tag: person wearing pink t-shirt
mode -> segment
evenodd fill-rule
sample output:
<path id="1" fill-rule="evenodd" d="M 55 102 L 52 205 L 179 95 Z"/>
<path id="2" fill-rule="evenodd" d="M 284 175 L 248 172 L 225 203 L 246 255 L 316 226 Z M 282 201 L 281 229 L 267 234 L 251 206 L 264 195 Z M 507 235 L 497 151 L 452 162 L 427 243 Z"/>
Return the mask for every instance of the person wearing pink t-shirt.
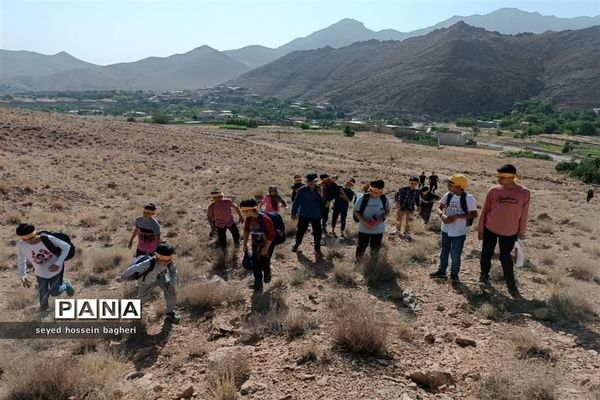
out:
<path id="1" fill-rule="evenodd" d="M 483 287 L 490 287 L 489 274 L 491 267 L 491 261 L 498 242 L 500 252 L 499 257 L 503 270 L 504 278 L 510 293 L 515 297 L 520 296 L 515 280 L 511 252 L 517 239 L 524 238 L 527 226 L 530 197 L 530 190 L 516 183 L 517 171 L 513 165 L 507 164 L 497 169 L 498 184 L 489 189 L 482 210 L 478 226 L 478 237 L 482 242 L 482 249 L 480 261 L 481 272 L 479 285 Z"/>
<path id="2" fill-rule="evenodd" d="M 211 190 L 211 198 L 212 202 L 209 206 L 207 212 L 207 218 L 211 228 L 211 237 L 216 233 L 218 237 L 217 245 L 224 253 L 227 246 L 227 242 L 226 233 L 228 229 L 231 233 L 235 247 L 238 247 L 240 242 L 240 234 L 233 216 L 233 210 L 238 214 L 240 224 L 244 223 L 244 218 L 239 207 L 230 199 L 224 198 L 224 193 L 217 189 Z"/>
<path id="3" fill-rule="evenodd" d="M 260 209 L 264 212 L 274 212 L 280 214 L 282 210 L 287 208 L 286 202 L 282 199 L 278 192 L 277 186 L 271 184 L 268 189 L 268 193 L 263 198 L 260 203 Z"/>

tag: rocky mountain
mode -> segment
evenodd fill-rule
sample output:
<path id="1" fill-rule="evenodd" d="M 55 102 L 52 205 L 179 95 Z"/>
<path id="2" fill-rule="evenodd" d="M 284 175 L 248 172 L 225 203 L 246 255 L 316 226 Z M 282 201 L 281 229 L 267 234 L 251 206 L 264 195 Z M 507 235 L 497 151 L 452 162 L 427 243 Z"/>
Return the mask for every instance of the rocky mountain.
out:
<path id="1" fill-rule="evenodd" d="M 600 71 L 597 66 L 600 59 L 600 26 L 576 31 L 548 32 L 539 35 L 525 34 L 510 36 L 488 31 L 459 22 L 450 27 L 436 30 L 426 35 L 405 40 L 381 42 L 374 40 L 358 43 L 338 49 L 327 47 L 316 50 L 294 52 L 229 82 L 228 84 L 250 88 L 252 92 L 279 97 L 331 102 L 365 110 L 384 110 L 400 113 L 429 113 L 437 115 L 452 115 L 503 110 L 518 100 L 539 96 L 552 100 L 558 107 L 581 106 L 585 107 L 600 104 Z"/>

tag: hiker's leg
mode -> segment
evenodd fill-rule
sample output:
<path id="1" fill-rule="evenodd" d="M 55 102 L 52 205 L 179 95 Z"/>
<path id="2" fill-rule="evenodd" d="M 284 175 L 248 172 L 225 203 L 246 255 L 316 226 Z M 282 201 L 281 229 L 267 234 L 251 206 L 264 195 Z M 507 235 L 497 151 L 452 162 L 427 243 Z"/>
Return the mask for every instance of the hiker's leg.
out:
<path id="1" fill-rule="evenodd" d="M 311 221 L 311 225 L 313 233 L 314 241 L 314 245 L 315 251 L 320 251 L 321 246 L 322 232 L 321 224 L 319 219 L 312 219 Z"/>
<path id="2" fill-rule="evenodd" d="M 48 280 L 48 284 L 49 292 L 51 296 L 58 296 L 63 293 L 67 289 L 68 285 L 63 281 L 62 277 L 63 279 L 64 266 L 62 271 L 58 274 Z"/>
<path id="3" fill-rule="evenodd" d="M 164 276 L 164 275 L 159 279 L 158 284 L 163 291 L 164 296 L 166 305 L 165 310 L 166 313 L 173 313 L 177 300 L 177 295 L 169 290 L 168 285 Z"/>
<path id="4" fill-rule="evenodd" d="M 410 234 L 412 226 L 413 216 L 413 212 L 407 211 L 406 214 L 406 220 L 405 233 L 406 235 Z"/>
<path id="5" fill-rule="evenodd" d="M 216 227 L 218 238 L 217 247 L 224 251 L 226 250 L 226 245 L 227 241 L 226 234 L 227 229 L 226 228 L 222 228 Z"/>
<path id="6" fill-rule="evenodd" d="M 405 218 L 404 213 L 399 207 L 397 210 L 397 230 L 398 234 L 400 233 L 402 228 L 403 220 Z"/>
<path id="7" fill-rule="evenodd" d="M 371 257 L 375 259 L 379 256 L 379 254 L 382 244 L 383 237 L 383 233 L 379 234 L 374 234 L 370 235 L 370 247 Z"/>
<path id="8" fill-rule="evenodd" d="M 358 232 L 358 241 L 356 251 L 356 258 L 357 260 L 361 260 L 363 256 L 370 241 L 370 238 L 368 234 L 360 232 Z"/>
<path id="9" fill-rule="evenodd" d="M 141 280 L 143 279 L 138 279 L 137 296 L 138 299 L 140 299 L 141 303 L 145 303 L 150 299 L 152 291 L 156 283 L 156 281 L 152 282 Z"/>
<path id="10" fill-rule="evenodd" d="M 274 245 L 272 244 L 269 249 L 268 255 L 264 256 L 260 255 L 260 262 L 263 274 L 263 279 L 265 283 L 269 283 L 271 279 L 271 267 L 270 269 L 271 260 L 274 248 Z"/>
<path id="11" fill-rule="evenodd" d="M 489 278 L 489 274 L 491 267 L 491 261 L 494 254 L 495 249 L 497 241 L 497 236 L 486 228 L 484 228 L 484 231 L 482 243 L 482 247 L 480 260 L 481 276 L 486 279 Z"/>
<path id="12" fill-rule="evenodd" d="M 42 278 L 38 276 L 36 276 L 38 286 L 39 294 L 39 299 L 40 311 L 43 312 L 49 311 L 49 304 L 48 300 L 50 295 L 49 283 L 49 279 Z"/>
<path id="13" fill-rule="evenodd" d="M 423 219 L 425 224 L 427 225 L 430 219 L 432 210 L 432 207 L 423 207 L 421 210 L 421 215 Z"/>
<path id="14" fill-rule="evenodd" d="M 309 219 L 302 216 L 298 216 L 298 220 L 296 234 L 296 246 L 300 245 L 307 230 L 309 225 L 310 221 Z"/>
<path id="15" fill-rule="evenodd" d="M 515 234 L 512 236 L 498 236 L 499 246 L 499 258 L 502 266 L 504 278 L 508 287 L 511 288 L 515 287 L 514 268 L 514 264 L 511 256 L 511 252 L 514 247 L 515 242 L 517 238 Z"/>
<path id="16" fill-rule="evenodd" d="M 255 262 L 255 266 L 253 270 L 253 275 L 255 280 L 255 284 L 262 284 L 263 275 L 262 270 L 263 272 L 262 265 L 262 257 L 260 256 L 260 252 L 257 246 L 253 244 L 252 247 L 252 258 L 253 256 Z"/>
<path id="17" fill-rule="evenodd" d="M 321 207 L 321 211 L 322 227 L 324 231 L 326 231 L 328 219 L 329 219 L 329 207 Z"/>
<path id="18" fill-rule="evenodd" d="M 340 211 L 340 213 L 341 231 L 344 232 L 346 227 L 346 221 L 347 217 L 348 207 L 345 208 Z"/>
<path id="19" fill-rule="evenodd" d="M 450 254 L 452 261 L 451 270 L 451 274 L 456 276 L 460 273 L 462 250 L 463 252 L 464 243 L 466 239 L 466 235 L 455 237 L 450 237 Z"/>
<path id="20" fill-rule="evenodd" d="M 332 232 L 335 231 L 335 227 L 339 216 L 340 214 L 340 210 L 335 206 L 334 205 L 332 216 L 332 221 L 331 225 L 332 229 Z M 343 228 L 342 229 L 343 231 Z"/>
<path id="21" fill-rule="evenodd" d="M 230 230 L 233 240 L 235 248 L 239 247 L 240 243 L 240 232 L 239 232 L 237 224 L 233 223 L 228 229 Z"/>
<path id="22" fill-rule="evenodd" d="M 448 260 L 451 248 L 450 239 L 446 232 L 441 232 L 441 236 L 440 257 L 440 262 L 438 270 L 441 272 L 446 273 L 448 265 Z"/>

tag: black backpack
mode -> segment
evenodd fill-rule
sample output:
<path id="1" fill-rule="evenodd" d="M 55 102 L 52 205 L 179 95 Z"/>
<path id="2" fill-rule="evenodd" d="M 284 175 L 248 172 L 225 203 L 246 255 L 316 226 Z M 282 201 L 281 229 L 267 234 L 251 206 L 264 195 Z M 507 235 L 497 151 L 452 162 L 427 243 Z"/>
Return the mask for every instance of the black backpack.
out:
<path id="1" fill-rule="evenodd" d="M 57 257 L 61 257 L 61 249 L 53 244 L 49 237 L 50 236 L 54 237 L 67 243 L 71 246 L 68 254 L 64 261 L 69 260 L 74 257 L 75 253 L 75 247 L 70 238 L 67 234 L 63 232 L 45 231 L 40 231 L 39 233 L 43 244 L 51 253 Z"/>
<path id="2" fill-rule="evenodd" d="M 276 245 L 282 244 L 286 239 L 286 232 L 284 223 L 283 219 L 280 214 L 273 212 L 268 212 L 264 213 L 260 212 L 258 218 L 259 223 L 264 232 L 266 232 L 266 227 L 264 223 L 264 215 L 266 215 L 270 218 L 273 223 L 276 234 L 275 240 L 274 240 L 273 244 Z"/>
<path id="3" fill-rule="evenodd" d="M 465 214 L 469 213 L 468 207 L 466 202 L 467 192 L 465 192 L 461 195 L 460 200 L 460 204 L 461 208 Z M 449 192 L 448 193 L 446 201 L 447 208 L 450 204 L 451 200 L 455 193 Z M 474 219 L 470 218 L 471 219 L 466 219 L 466 225 L 470 227 L 473 223 Z"/>
<path id="4" fill-rule="evenodd" d="M 366 192 L 363 196 L 361 204 L 359 208 L 359 213 L 362 215 L 367 206 L 368 202 L 370 198 L 370 194 Z M 382 201 L 383 207 L 385 209 L 387 202 L 386 196 L 382 194 L 380 197 Z M 353 212 L 353 220 L 358 223 L 360 221 Z"/>
<path id="5" fill-rule="evenodd" d="M 140 257 L 134 264 L 130 265 L 130 267 L 146 261 L 148 259 L 150 259 L 150 266 L 144 273 L 136 272 L 125 279 L 129 281 L 134 281 L 140 279 L 141 277 L 144 282 L 146 278 L 149 273 L 154 269 L 156 262 L 156 260 L 154 256 L 149 256 L 147 255 Z"/>

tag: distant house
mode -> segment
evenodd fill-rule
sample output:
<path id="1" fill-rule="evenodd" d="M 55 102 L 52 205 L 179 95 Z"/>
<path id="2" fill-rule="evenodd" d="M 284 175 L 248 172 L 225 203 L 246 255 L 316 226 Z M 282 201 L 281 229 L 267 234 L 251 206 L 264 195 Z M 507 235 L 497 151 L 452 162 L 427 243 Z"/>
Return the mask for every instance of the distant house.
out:
<path id="1" fill-rule="evenodd" d="M 476 126 L 480 128 L 490 128 L 497 129 L 500 127 L 500 123 L 498 120 L 486 121 L 481 120 L 477 120 L 476 122 Z"/>
<path id="2" fill-rule="evenodd" d="M 594 108 L 592 109 L 594 113 L 595 113 L 597 117 L 600 117 L 600 108 Z"/>
<path id="3" fill-rule="evenodd" d="M 460 132 L 439 132 L 435 135 L 438 141 L 438 145 L 462 146 L 467 146 L 467 138 Z"/>

